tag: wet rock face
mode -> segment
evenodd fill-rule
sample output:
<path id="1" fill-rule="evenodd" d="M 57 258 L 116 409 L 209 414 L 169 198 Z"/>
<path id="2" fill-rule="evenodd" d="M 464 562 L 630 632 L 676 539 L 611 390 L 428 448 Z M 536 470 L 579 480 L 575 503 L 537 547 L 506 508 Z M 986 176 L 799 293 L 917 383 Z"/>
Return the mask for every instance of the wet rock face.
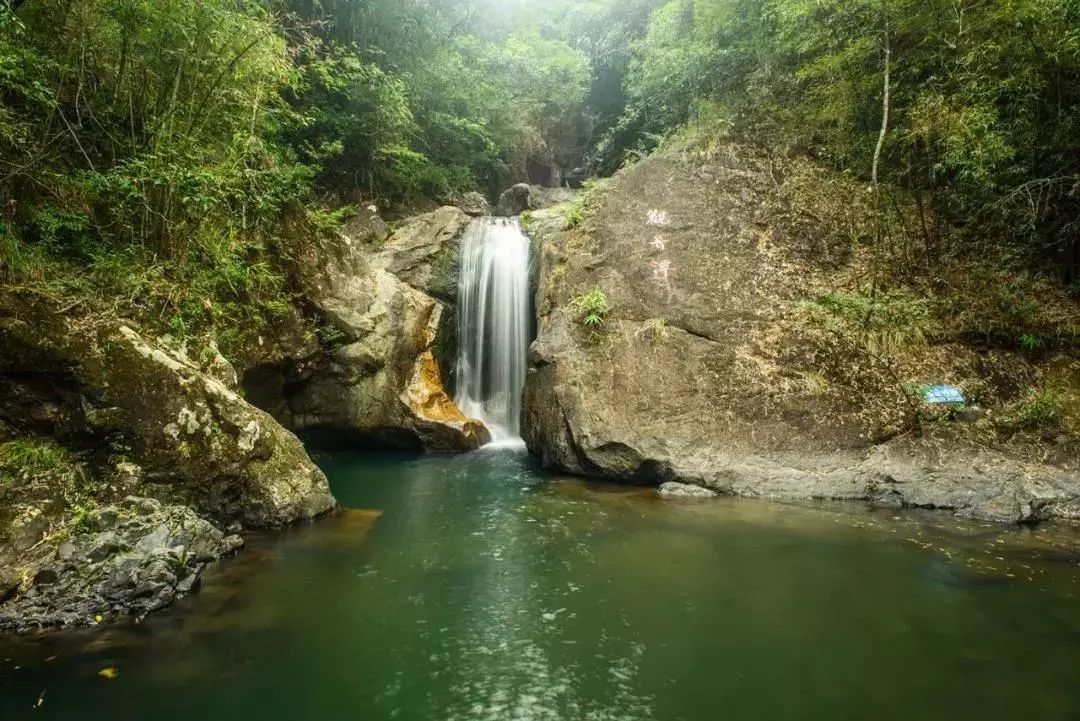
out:
<path id="1" fill-rule="evenodd" d="M 308 260 L 308 299 L 320 312 L 336 342 L 325 354 L 298 365 L 257 368 L 244 379 L 248 394 L 290 428 L 323 445 L 395 447 L 413 450 L 470 450 L 489 440 L 481 422 L 464 417 L 447 394 L 443 380 L 447 368 L 438 365 L 437 355 L 449 355 L 441 345 L 453 333 L 452 310 L 457 291 L 458 244 L 470 217 L 457 208 L 445 207 L 409 220 L 388 237 L 343 235 L 338 242 L 322 249 L 319 255 Z"/>
<path id="2" fill-rule="evenodd" d="M 21 579 L 10 579 L 7 600 L 0 582 L 0 630 L 21 631 L 47 627 L 90 625 L 118 614 L 142 615 L 166 607 L 193 589 L 205 565 L 240 548 L 244 542 L 236 535 L 227 535 L 186 506 L 170 505 L 150 498 L 129 497 L 120 502 L 91 511 L 77 531 L 55 548 L 52 555 L 21 583 L 24 588 L 17 596 Z"/>
<path id="3" fill-rule="evenodd" d="M 548 467 L 653 485 L 677 483 L 751 496 L 858 498 L 893 504 L 948 508 L 974 517 L 1013 521 L 1079 514 L 1080 480 L 1075 467 L 1032 464 L 959 438 L 890 439 L 906 427 L 912 411 L 901 386 L 873 359 L 836 343 L 804 322 L 803 303 L 830 288 L 846 249 L 817 219 L 821 210 L 776 200 L 776 188 L 786 180 L 756 151 L 732 145 L 706 157 L 676 153 L 653 156 L 618 174 L 603 190 L 590 191 L 586 221 L 573 230 L 557 230 L 556 222 L 534 212 L 527 228 L 539 245 L 538 336 L 531 346 L 523 412 L 523 432 L 530 451 Z M 574 300 L 596 287 L 603 292 L 611 309 L 600 328 L 588 328 Z M 972 352 L 948 350 L 954 360 Z"/>
<path id="4" fill-rule="evenodd" d="M 403 395 L 404 401 L 414 417 L 411 424 L 423 437 L 428 450 L 447 451 L 458 450 L 464 445 L 469 448 L 477 448 L 490 440 L 490 433 L 480 420 L 467 418 L 445 391 L 435 357 L 431 351 L 425 351 L 417 359 Z"/>

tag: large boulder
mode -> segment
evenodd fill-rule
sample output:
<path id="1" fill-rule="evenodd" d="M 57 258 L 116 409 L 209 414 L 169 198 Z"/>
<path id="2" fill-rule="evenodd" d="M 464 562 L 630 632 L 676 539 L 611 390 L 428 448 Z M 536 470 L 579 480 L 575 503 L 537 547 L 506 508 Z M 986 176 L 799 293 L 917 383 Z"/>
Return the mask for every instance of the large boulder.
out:
<path id="1" fill-rule="evenodd" d="M 146 337 L 134 322 L 85 309 L 64 308 L 53 297 L 28 291 L 11 291 L 0 298 L 0 553 L 0 630 L 93 624 L 113 615 L 146 613 L 168 605 L 191 590 L 207 564 L 239 548 L 242 528 L 274 528 L 321 515 L 336 507 L 325 477 L 308 457 L 297 438 L 235 392 L 235 369 L 211 348 L 199 366 L 172 342 Z"/>
<path id="2" fill-rule="evenodd" d="M 463 195 L 455 205 L 469 215 L 475 217 L 485 216 L 491 214 L 491 206 L 485 197 L 478 192 L 473 191 Z"/>
<path id="3" fill-rule="evenodd" d="M 834 269 L 845 262 L 852 234 L 821 219 L 834 209 L 807 204 L 805 189 L 836 182 L 799 165 L 779 174 L 768 157 L 741 146 L 727 146 L 710 153 L 670 153 L 653 156 L 618 174 L 604 189 L 587 191 L 583 224 L 557 233 L 552 223 L 528 223 L 541 242 L 537 338 L 531 347 L 522 428 L 528 447 L 548 467 L 654 485 L 675 481 L 749 496 L 861 498 L 896 504 L 945 507 L 978 517 L 1010 520 L 1080 515 L 1080 479 L 1075 468 L 1030 463 L 960 438 L 899 438 L 916 412 L 892 365 L 861 349 L 845 345 L 807 319 L 806 302 L 832 287 Z M 593 288 L 603 293 L 610 308 L 599 327 L 586 323 L 581 298 Z M 834 215 L 858 214 L 857 206 Z"/>
<path id="4" fill-rule="evenodd" d="M 572 202 L 578 194 L 578 190 L 568 187 L 557 186 L 553 187 L 534 185 L 530 186 L 529 209 L 535 211 L 542 210 Z"/>
<path id="5" fill-rule="evenodd" d="M 495 216 L 506 217 L 519 215 L 531 208 L 530 202 L 531 188 L 528 183 L 518 183 L 503 191 L 498 200 L 495 211 Z"/>
<path id="6" fill-rule="evenodd" d="M 567 187 L 532 185 L 525 183 L 519 183 L 507 189 L 501 194 L 494 213 L 497 216 L 507 217 L 520 215 L 528 211 L 537 211 L 567 204 L 571 202 L 576 198 L 578 191 Z"/>
<path id="7" fill-rule="evenodd" d="M 290 364 L 276 364 L 254 368 L 245 375 L 244 384 L 250 398 L 273 413 L 284 425 L 325 445 L 392 447 L 446 451 L 474 449 L 490 438 L 481 421 L 464 417 L 447 393 L 438 357 L 446 355 L 445 338 L 453 339 L 452 302 L 456 298 L 458 242 L 470 218 L 458 208 L 445 207 L 407 221 L 386 239 L 366 232 L 359 237 L 349 232 L 323 242 L 303 263 L 304 293 L 322 317 L 326 348 L 321 355 Z"/>
<path id="8" fill-rule="evenodd" d="M 335 506 L 325 476 L 309 459 L 296 437 L 217 378 L 204 372 L 181 353 L 143 336 L 133 324 L 105 316 L 69 317 L 42 295 L 10 293 L 0 301 L 0 340 L 5 350 L 0 362 L 0 375 L 13 379 L 36 378 L 42 386 L 54 389 L 42 395 L 46 403 L 64 407 L 54 413 L 62 422 L 47 430 L 56 436 L 121 438 L 147 471 L 148 477 L 215 518 L 254 527 L 276 527 L 323 514 Z"/>
<path id="9" fill-rule="evenodd" d="M 447 303 L 454 303 L 457 297 L 460 239 L 471 219 L 465 212 L 455 207 L 445 206 L 435 211 L 411 218 L 403 223 L 373 254 L 371 263 L 373 267 L 387 271 L 410 286 Z"/>

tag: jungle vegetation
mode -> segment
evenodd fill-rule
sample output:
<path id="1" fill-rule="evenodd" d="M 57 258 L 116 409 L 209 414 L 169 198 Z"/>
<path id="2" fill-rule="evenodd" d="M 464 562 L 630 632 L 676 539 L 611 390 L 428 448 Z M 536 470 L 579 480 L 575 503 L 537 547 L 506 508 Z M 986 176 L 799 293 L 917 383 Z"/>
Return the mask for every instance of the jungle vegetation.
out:
<path id="1" fill-rule="evenodd" d="M 177 336 L 216 326 L 256 329 L 281 312 L 289 291 L 285 265 L 299 237 L 333 226 L 353 203 L 401 210 L 452 201 L 474 189 L 488 196 L 544 167 L 607 176 L 662 145 L 690 137 L 733 137 L 768 146 L 771 152 L 804 154 L 882 190 L 883 204 L 897 191 L 917 209 L 911 231 L 920 252 L 904 272 L 930 278 L 943 259 L 993 253 L 1076 291 L 1080 263 L 1080 0 L 348 0 L 0 0 L 0 281 L 36 285 L 56 294 L 105 294 L 144 310 Z"/>

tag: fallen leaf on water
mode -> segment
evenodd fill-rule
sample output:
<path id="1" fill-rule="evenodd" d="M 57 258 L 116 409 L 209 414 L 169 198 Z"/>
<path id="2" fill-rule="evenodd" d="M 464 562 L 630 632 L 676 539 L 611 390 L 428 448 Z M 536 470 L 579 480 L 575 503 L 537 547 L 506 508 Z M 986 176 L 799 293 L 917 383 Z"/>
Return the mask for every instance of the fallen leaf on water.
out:
<path id="1" fill-rule="evenodd" d="M 55 660 L 58 656 L 59 655 L 54 655 L 45 659 L 45 663 L 49 663 Z"/>
<path id="2" fill-rule="evenodd" d="M 103 620 L 103 616 L 101 614 L 97 614 L 96 616 L 95 614 L 95 622 L 100 624 Z"/>
<path id="3" fill-rule="evenodd" d="M 39 708 L 43 705 L 46 692 L 44 689 L 40 694 L 34 706 L 35 709 Z"/>
<path id="4" fill-rule="evenodd" d="M 98 675 L 104 678 L 109 679 L 115 679 L 118 675 L 118 670 L 114 667 L 109 667 L 103 669 L 98 672 Z"/>

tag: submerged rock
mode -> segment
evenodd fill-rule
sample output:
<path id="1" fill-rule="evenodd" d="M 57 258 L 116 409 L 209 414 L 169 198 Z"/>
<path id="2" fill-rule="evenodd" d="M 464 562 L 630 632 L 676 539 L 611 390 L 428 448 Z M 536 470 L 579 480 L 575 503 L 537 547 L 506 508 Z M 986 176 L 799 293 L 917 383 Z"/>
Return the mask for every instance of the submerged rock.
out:
<path id="1" fill-rule="evenodd" d="M 665 482 L 660 485 L 657 492 L 662 496 L 676 498 L 708 498 L 715 497 L 719 494 L 711 489 L 700 486 L 676 482 Z"/>

